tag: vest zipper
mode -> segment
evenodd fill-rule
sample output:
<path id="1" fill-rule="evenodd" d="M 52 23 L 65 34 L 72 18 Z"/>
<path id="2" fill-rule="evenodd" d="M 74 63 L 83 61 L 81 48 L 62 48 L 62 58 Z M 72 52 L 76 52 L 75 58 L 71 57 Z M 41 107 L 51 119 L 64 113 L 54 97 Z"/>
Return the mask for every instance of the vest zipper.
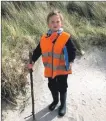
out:
<path id="1" fill-rule="evenodd" d="M 59 36 L 59 35 L 55 38 L 57 39 L 53 39 L 55 40 L 51 43 L 53 43 L 52 52 L 52 78 L 53 76 L 53 51 L 55 43 Z"/>
<path id="2" fill-rule="evenodd" d="M 52 53 L 52 78 L 53 76 L 53 54 L 54 44 L 53 42 Z"/>

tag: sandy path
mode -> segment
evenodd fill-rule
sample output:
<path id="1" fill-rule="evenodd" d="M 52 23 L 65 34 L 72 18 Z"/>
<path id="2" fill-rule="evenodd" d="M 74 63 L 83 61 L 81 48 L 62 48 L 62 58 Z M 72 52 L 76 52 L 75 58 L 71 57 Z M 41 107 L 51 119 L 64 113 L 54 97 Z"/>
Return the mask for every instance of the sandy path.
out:
<path id="1" fill-rule="evenodd" d="M 96 48 L 92 48 L 92 52 L 91 54 L 91 50 L 87 51 L 85 55 L 82 58 L 78 57 L 75 61 L 73 65 L 73 74 L 68 76 L 68 84 L 69 84 L 68 88 L 67 107 L 67 111 L 66 115 L 62 118 L 59 118 L 57 114 L 58 114 L 58 108 L 59 104 L 58 103 L 57 109 L 50 113 L 47 107 L 50 102 L 51 104 L 52 98 L 50 92 L 48 89 L 47 84 L 47 80 L 43 75 L 43 66 L 41 62 L 40 61 L 39 67 L 39 71 L 35 70 L 33 74 L 34 76 L 35 105 L 35 116 L 37 120 L 38 121 L 106 121 L 106 48 L 101 50 L 100 50 Z M 19 111 L 9 111 L 4 121 L 25 121 L 24 118 L 25 117 L 31 114 L 31 97 L 28 101 L 24 111 L 20 114 L 19 115 Z M 32 117 L 26 119 L 26 121 L 32 121 Z M 30 91 L 29 90 L 28 95 L 30 95 Z"/>

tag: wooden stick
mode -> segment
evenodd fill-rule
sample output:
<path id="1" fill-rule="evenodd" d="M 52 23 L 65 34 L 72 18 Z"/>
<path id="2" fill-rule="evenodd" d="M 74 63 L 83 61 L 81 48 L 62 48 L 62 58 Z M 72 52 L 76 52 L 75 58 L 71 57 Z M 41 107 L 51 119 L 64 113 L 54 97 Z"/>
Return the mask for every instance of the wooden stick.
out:
<path id="1" fill-rule="evenodd" d="M 33 83 L 33 73 L 32 75 L 33 70 L 31 69 L 28 71 L 30 72 L 30 76 L 31 86 L 31 91 L 32 103 L 32 109 L 33 121 L 35 121 L 34 108 L 34 96 Z M 30 51 L 29 54 L 30 64 L 32 64 L 32 53 Z"/>

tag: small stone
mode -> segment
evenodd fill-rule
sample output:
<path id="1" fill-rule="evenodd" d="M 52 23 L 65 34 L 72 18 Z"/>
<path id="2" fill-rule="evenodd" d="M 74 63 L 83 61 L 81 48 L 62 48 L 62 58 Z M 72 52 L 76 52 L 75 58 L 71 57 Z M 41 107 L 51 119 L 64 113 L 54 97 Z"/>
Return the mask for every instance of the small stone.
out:
<path id="1" fill-rule="evenodd" d="M 81 54 L 84 55 L 86 53 L 82 50 L 81 49 Z"/>
<path id="2" fill-rule="evenodd" d="M 86 101 L 82 100 L 82 105 L 85 105 L 86 103 Z"/>
<path id="3" fill-rule="evenodd" d="M 101 101 L 101 98 L 99 98 L 97 99 Z"/>

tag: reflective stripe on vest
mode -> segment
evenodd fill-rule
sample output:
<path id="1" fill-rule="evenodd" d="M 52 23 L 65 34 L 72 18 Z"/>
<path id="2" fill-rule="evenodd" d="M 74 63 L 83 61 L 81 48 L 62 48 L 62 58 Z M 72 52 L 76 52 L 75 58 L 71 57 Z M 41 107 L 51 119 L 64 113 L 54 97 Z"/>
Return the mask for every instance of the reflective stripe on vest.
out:
<path id="1" fill-rule="evenodd" d="M 45 52 L 47 53 L 42 53 L 42 57 L 52 57 L 53 55 L 53 58 L 60 59 L 64 60 L 64 54 L 58 54 L 50 52 Z"/>
<path id="2" fill-rule="evenodd" d="M 66 69 L 67 68 L 63 65 L 58 65 L 60 66 L 53 66 L 53 71 L 57 70 L 61 70 L 65 71 Z M 44 66 L 47 67 L 51 68 L 52 70 L 52 64 L 48 63 L 44 63 Z"/>

